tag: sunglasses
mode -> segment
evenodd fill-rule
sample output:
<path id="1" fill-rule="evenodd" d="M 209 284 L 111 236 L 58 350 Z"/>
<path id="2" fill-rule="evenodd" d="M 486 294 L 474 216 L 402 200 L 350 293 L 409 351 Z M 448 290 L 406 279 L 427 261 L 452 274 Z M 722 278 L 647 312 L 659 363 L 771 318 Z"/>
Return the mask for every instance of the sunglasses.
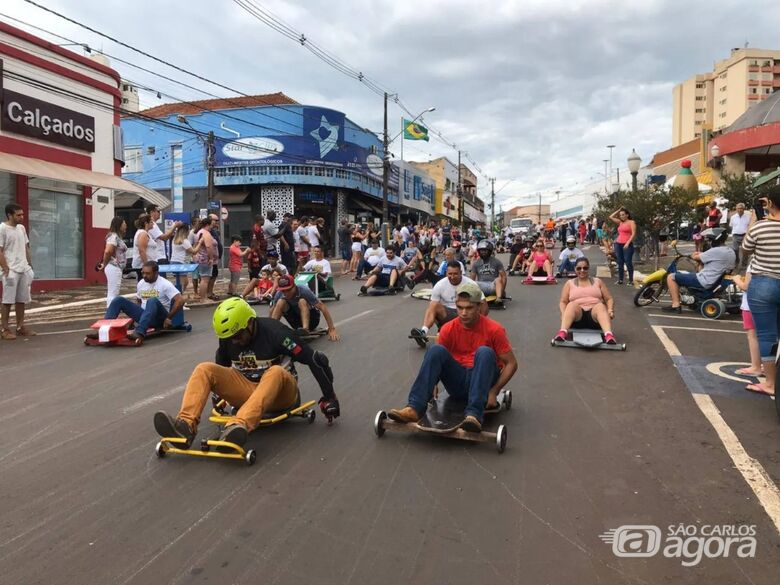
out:
<path id="1" fill-rule="evenodd" d="M 588 271 L 589 269 L 589 267 L 585 266 L 587 267 L 575 267 L 575 271 Z"/>

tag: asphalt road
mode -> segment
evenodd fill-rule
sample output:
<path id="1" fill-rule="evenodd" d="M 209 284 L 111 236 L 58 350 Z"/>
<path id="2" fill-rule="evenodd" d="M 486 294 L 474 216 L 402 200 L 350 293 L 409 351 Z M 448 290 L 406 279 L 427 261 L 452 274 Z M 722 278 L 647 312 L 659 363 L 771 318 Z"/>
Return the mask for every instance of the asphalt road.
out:
<path id="1" fill-rule="evenodd" d="M 342 301 L 329 304 L 343 338 L 341 342 L 314 341 L 332 360 L 343 416 L 329 428 L 320 416 L 312 426 L 297 420 L 258 431 L 249 438 L 259 457 L 253 468 L 233 461 L 155 456 L 152 416 L 157 409 L 177 410 L 182 389 L 196 362 L 212 359 L 215 346 L 208 308 L 188 311 L 194 331 L 152 340 L 139 349 L 82 346 L 84 321 L 36 327 L 45 335 L 0 346 L 0 584 L 296 583 L 348 584 L 379 583 L 468 584 L 495 583 L 650 583 L 777 584 L 780 554 L 778 530 L 731 458 L 650 325 L 672 321 L 633 307 L 629 288 L 617 292 L 616 334 L 629 345 L 626 353 L 552 348 L 548 342 L 557 328 L 558 286 L 529 287 L 511 278 L 509 309 L 491 315 L 506 326 L 521 367 L 512 382 L 514 408 L 498 417 L 510 430 L 507 451 L 499 456 L 494 446 L 414 434 L 373 435 L 372 423 L 376 411 L 402 405 L 424 353 L 406 335 L 420 322 L 426 303 L 406 296 L 356 298 L 357 282 L 338 279 Z M 757 546 L 754 558 L 705 558 L 691 568 L 661 554 L 642 558 L 620 558 L 598 535 L 622 525 L 680 525 L 755 525 Z M 734 391 L 713 397 L 731 428 L 776 484 L 780 479 L 780 429 L 771 401 Z M 683 355 L 744 362 L 747 350 L 742 336 L 725 333 L 710 343 L 693 330 L 666 330 Z M 303 399 L 316 399 L 320 394 L 306 367 L 299 370 Z"/>

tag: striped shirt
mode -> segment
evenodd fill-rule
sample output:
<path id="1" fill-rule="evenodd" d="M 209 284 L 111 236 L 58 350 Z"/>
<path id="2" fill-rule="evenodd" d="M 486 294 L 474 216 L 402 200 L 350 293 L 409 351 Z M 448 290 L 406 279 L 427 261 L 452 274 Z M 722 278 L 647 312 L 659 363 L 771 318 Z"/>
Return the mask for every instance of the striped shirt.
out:
<path id="1" fill-rule="evenodd" d="M 753 257 L 751 261 L 751 272 L 755 275 L 762 275 L 780 279 L 780 221 L 768 219 L 757 221 L 749 230 L 743 241 L 742 248 L 747 252 L 753 252 Z"/>

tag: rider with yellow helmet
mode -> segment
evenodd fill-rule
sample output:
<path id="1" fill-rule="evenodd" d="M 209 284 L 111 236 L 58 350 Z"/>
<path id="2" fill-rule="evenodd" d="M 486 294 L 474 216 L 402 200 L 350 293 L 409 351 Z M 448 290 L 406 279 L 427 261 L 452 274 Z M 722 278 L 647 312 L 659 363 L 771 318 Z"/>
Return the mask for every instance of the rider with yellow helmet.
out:
<path id="1" fill-rule="evenodd" d="M 319 385 L 323 396 L 319 402 L 322 412 L 331 419 L 340 416 L 339 405 L 333 389 L 333 374 L 326 356 L 302 342 L 291 329 L 277 320 L 257 317 L 255 311 L 241 297 L 233 297 L 222 302 L 213 313 L 213 327 L 219 341 L 215 362 L 203 362 L 196 366 L 185 388 L 181 409 L 175 419 L 161 410 L 154 415 L 154 427 L 162 437 L 181 437 L 187 440 L 184 448 L 188 448 L 196 434 L 202 412 L 212 392 L 238 409 L 227 423 L 219 439 L 243 446 L 249 433 L 257 427 L 265 411 L 279 411 L 292 407 L 299 399 L 296 378 L 285 368 L 279 365 L 280 358 L 286 356 L 302 364 L 307 364 Z"/>

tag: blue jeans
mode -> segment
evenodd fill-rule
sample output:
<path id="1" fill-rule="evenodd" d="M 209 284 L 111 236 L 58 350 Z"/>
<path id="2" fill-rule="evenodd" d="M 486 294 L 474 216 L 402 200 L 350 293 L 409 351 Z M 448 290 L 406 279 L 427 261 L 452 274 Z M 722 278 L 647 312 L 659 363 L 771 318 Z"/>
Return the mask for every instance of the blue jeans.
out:
<path id="1" fill-rule="evenodd" d="M 164 321 L 168 317 L 168 313 L 158 299 L 151 299 L 147 300 L 145 309 L 141 309 L 140 305 L 120 296 L 113 299 L 105 314 L 105 319 L 114 319 L 118 317 L 120 312 L 124 312 L 127 316 L 133 319 L 136 324 L 134 331 L 138 335 L 145 336 L 147 330 L 151 327 L 157 329 L 162 328 Z"/>
<path id="2" fill-rule="evenodd" d="M 566 259 L 560 264 L 559 268 L 559 272 L 564 273 L 570 272 L 574 272 L 575 265 L 576 264 L 568 259 Z"/>
<path id="3" fill-rule="evenodd" d="M 453 399 L 467 401 L 464 415 L 473 415 L 481 422 L 489 390 L 498 378 L 499 372 L 495 350 L 485 346 L 479 347 L 475 353 L 473 366 L 470 370 L 459 364 L 442 345 L 433 345 L 426 353 L 421 367 L 409 393 L 408 403 L 418 413 L 422 415 L 426 412 L 428 402 L 432 396 L 434 386 L 441 380 L 449 394 Z"/>
<path id="4" fill-rule="evenodd" d="M 626 267 L 628 270 L 628 280 L 633 282 L 633 277 L 634 269 L 632 260 L 633 258 L 634 248 L 633 243 L 629 244 L 625 249 L 622 243 L 620 244 L 616 242 L 613 245 L 615 255 L 618 268 L 618 281 L 624 281 L 624 262 Z"/>
<path id="5" fill-rule="evenodd" d="M 771 362 L 775 359 L 773 349 L 778 340 L 778 335 L 780 331 L 780 279 L 754 274 L 751 278 L 747 292 L 748 304 L 754 321 L 759 344 L 761 358 L 762 362 Z"/>

